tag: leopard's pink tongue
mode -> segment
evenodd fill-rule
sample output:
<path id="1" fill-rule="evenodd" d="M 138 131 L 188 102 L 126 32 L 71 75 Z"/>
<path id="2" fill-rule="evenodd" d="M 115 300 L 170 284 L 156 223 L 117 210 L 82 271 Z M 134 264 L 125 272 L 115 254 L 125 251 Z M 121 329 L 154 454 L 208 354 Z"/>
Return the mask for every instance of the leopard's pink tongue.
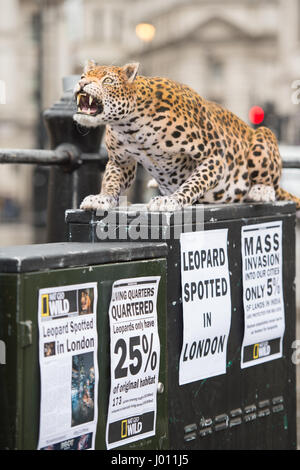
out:
<path id="1" fill-rule="evenodd" d="M 80 109 L 81 112 L 88 114 L 95 114 L 97 111 L 97 105 L 92 97 L 88 95 L 80 95 L 78 99 L 78 105 Z"/>
<path id="2" fill-rule="evenodd" d="M 92 114 L 96 112 L 97 112 L 97 107 L 92 105 L 91 107 L 89 106 L 84 105 L 81 107 L 81 111 L 85 113 Z"/>
<path id="3" fill-rule="evenodd" d="M 90 108 L 90 112 L 93 113 L 97 112 L 98 110 L 97 106 L 92 105 Z"/>

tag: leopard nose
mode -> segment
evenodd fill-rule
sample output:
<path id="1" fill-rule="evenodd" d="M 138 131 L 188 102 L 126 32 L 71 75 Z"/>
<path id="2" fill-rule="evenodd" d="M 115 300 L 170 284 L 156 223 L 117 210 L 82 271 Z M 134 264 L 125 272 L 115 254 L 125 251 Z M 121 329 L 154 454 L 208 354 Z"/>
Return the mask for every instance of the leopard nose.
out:
<path id="1" fill-rule="evenodd" d="M 84 88 L 89 82 L 87 79 L 83 78 L 84 79 L 80 79 L 78 83 L 76 85 L 74 89 L 74 92 L 75 94 L 81 92 Z"/>
<path id="2" fill-rule="evenodd" d="M 74 88 L 74 94 L 79 93 L 81 90 L 81 85 L 80 87 L 79 83 L 77 83 Z"/>
<path id="3" fill-rule="evenodd" d="M 79 85 L 81 89 L 83 89 L 85 85 L 86 85 L 90 82 L 85 78 L 81 79 L 80 79 L 78 83 L 78 85 Z"/>

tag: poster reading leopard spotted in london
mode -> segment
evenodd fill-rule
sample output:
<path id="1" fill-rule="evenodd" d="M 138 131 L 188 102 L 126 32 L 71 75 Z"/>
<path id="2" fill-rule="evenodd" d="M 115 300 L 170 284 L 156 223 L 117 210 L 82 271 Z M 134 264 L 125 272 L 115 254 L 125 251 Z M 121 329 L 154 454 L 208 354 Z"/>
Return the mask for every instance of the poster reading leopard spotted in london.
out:
<path id="1" fill-rule="evenodd" d="M 40 289 L 39 294 L 38 322 L 39 326 L 39 355 L 41 384 L 40 425 L 38 449 L 45 450 L 89 450 L 94 448 L 98 414 L 97 408 L 98 398 L 98 370 L 97 353 L 98 341 L 96 320 L 97 316 L 97 282 Z"/>
<path id="2" fill-rule="evenodd" d="M 282 343 L 285 327 L 285 320 L 282 279 L 282 221 L 275 221 L 261 224 L 242 226 L 241 241 L 243 281 L 244 329 L 241 359 L 241 368 L 246 368 L 282 357 Z"/>
<path id="3" fill-rule="evenodd" d="M 231 322 L 231 297 L 227 247 L 228 229 L 223 229 L 198 232 L 186 233 L 181 234 L 181 270 L 183 317 L 183 343 L 179 367 L 179 384 L 181 385 L 226 373 L 227 345 Z"/>

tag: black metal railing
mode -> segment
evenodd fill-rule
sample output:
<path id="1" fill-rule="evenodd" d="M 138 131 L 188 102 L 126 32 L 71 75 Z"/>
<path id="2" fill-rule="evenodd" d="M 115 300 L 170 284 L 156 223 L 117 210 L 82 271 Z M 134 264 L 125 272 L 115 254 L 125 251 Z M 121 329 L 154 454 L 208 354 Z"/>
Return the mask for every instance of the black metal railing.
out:
<path id="1" fill-rule="evenodd" d="M 300 169 L 300 151 L 299 153 L 299 159 L 294 158 L 290 158 L 288 159 L 284 157 L 286 156 L 282 156 L 283 166 L 284 169 Z"/>
<path id="2" fill-rule="evenodd" d="M 83 153 L 79 154 L 75 150 L 72 145 L 65 144 L 64 146 L 59 147 L 55 150 L 33 149 L 0 149 L 0 164 L 4 163 L 19 164 L 33 164 L 49 166 L 54 165 L 58 165 L 71 166 L 75 164 L 80 165 L 86 162 L 90 162 L 101 161 L 104 165 L 107 160 L 107 153 L 105 147 L 100 147 L 99 153 Z"/>
<path id="3" fill-rule="evenodd" d="M 98 153 L 83 153 L 78 155 L 71 144 L 66 144 L 55 150 L 27 149 L 0 149 L 0 164 L 4 163 L 19 164 L 35 164 L 48 166 L 55 165 L 73 166 L 75 163 L 79 165 L 85 162 L 90 162 L 101 161 L 101 163 L 105 165 L 108 157 L 105 146 L 101 146 Z M 282 155 L 283 168 L 300 169 L 300 147 L 299 149 L 299 158 L 293 157 L 288 158 Z"/>

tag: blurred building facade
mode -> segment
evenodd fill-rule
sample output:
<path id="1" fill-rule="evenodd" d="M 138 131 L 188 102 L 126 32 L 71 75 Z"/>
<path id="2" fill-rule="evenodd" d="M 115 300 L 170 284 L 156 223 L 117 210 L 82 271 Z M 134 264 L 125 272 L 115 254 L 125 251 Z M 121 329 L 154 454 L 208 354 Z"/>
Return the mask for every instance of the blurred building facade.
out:
<path id="1" fill-rule="evenodd" d="M 6 104 L 0 104 L 0 147 L 28 148 L 42 146 L 44 136 L 41 121 L 42 110 L 52 105 L 62 94 L 61 80 L 63 76 L 81 72 L 86 58 L 93 58 L 101 64 L 121 64 L 131 61 L 140 61 L 140 74 L 166 76 L 190 85 L 204 97 L 219 102 L 230 109 L 247 122 L 249 109 L 255 104 L 272 110 L 286 122 L 280 137 L 285 143 L 300 144 L 300 135 L 297 124 L 299 108 L 292 99 L 294 82 L 300 79 L 300 0 L 163 0 L 60 0 L 0 0 L 0 81 L 6 84 Z M 2 165 L 0 177 L 0 203 L 8 194 L 25 211 L 31 207 L 32 181 L 32 169 L 23 167 Z M 155 35 L 152 41 L 145 42 L 138 38 L 135 31 L 136 25 L 143 22 L 150 23 L 155 27 Z"/>
<path id="2" fill-rule="evenodd" d="M 188 84 L 205 97 L 223 104 L 247 122 L 250 106 L 271 104 L 280 116 L 289 116 L 297 112 L 292 100 L 292 84 L 300 75 L 300 0 L 217 0 L 169 0 L 162 2 L 158 0 L 136 0 L 100 2 L 96 0 L 83 0 L 84 7 L 82 11 L 85 26 L 81 39 L 76 41 L 75 68 L 79 71 L 79 66 L 89 54 L 101 63 L 120 63 L 125 60 L 137 60 L 141 62 L 141 73 L 148 75 L 157 75 L 166 76 Z M 153 41 L 146 43 L 140 42 L 134 33 L 136 24 L 147 21 L 156 27 L 156 33 Z M 294 136 L 285 131 L 284 140 L 293 140 Z"/>
<path id="3" fill-rule="evenodd" d="M 68 47 L 68 42 L 64 41 L 65 19 L 63 12 L 64 0 L 54 0 L 45 2 L 42 10 L 42 1 L 32 0 L 0 0 L 0 78 L 5 94 L 2 98 L 0 106 L 0 148 L 39 148 L 42 144 L 44 132 L 41 119 L 42 111 L 48 99 L 52 100 L 54 96 L 59 95 L 60 83 L 60 76 L 55 75 L 55 69 L 59 69 L 58 73 L 68 73 L 68 65 L 62 57 L 65 51 L 64 46 Z M 0 242 L 6 244 L 27 243 L 33 241 L 32 216 L 33 167 L 24 165 L 6 165 L 1 165 L 0 182 L 0 219 L 1 223 Z"/>

